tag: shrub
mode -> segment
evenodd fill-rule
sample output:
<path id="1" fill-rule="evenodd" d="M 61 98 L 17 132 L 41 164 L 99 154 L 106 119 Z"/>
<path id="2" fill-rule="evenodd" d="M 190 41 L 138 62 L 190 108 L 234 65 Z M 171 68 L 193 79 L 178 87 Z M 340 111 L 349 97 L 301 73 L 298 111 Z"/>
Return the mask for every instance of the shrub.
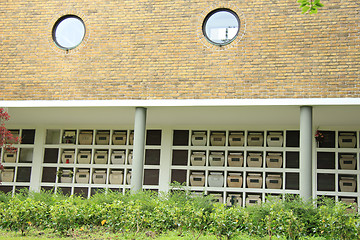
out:
<path id="1" fill-rule="evenodd" d="M 227 239 L 231 239 L 234 235 L 244 229 L 243 213 L 244 209 L 236 207 L 226 208 L 226 206 L 222 204 L 216 204 L 214 210 L 210 214 L 210 231 L 219 238 L 221 239 L 221 236 L 226 236 Z"/>
<path id="2" fill-rule="evenodd" d="M 291 210 L 294 214 L 298 220 L 299 224 L 302 226 L 299 230 L 299 236 L 307 236 L 316 234 L 319 221 L 319 217 L 318 210 L 315 205 L 313 201 L 304 201 L 298 196 L 293 196 L 289 195 L 288 197 L 287 195 L 284 202 L 283 200 L 284 208 Z"/>
<path id="3" fill-rule="evenodd" d="M 299 217 L 294 213 L 293 209 L 288 207 L 281 199 L 277 198 L 268 199 L 264 206 L 268 208 L 269 210 L 268 214 L 264 218 L 266 229 L 270 238 L 274 235 L 278 237 L 285 236 L 286 239 L 294 239 L 299 237 L 303 235 L 303 231 L 305 227 L 303 222 L 301 222 Z M 294 205 L 298 204 L 295 200 Z"/>
<path id="4" fill-rule="evenodd" d="M 122 232 L 137 231 L 141 228 L 142 224 L 142 216 L 140 210 L 142 206 L 135 201 L 131 201 L 125 204 L 124 202 L 120 201 L 114 201 L 113 203 L 106 205 L 106 220 L 108 225 L 114 232 L 118 231 Z"/>
<path id="5" fill-rule="evenodd" d="M 348 210 L 349 206 L 344 203 L 340 202 L 335 203 L 331 200 L 325 200 L 324 204 L 320 205 L 318 209 L 320 218 L 318 230 L 320 235 L 328 239 L 360 239 L 360 221 L 358 213 L 354 211 Z"/>
<path id="6" fill-rule="evenodd" d="M 291 239 L 303 236 L 308 236 L 315 232 L 318 224 L 318 214 L 315 205 L 311 202 L 304 202 L 299 197 L 291 198 L 288 197 L 284 200 L 277 197 L 268 197 L 264 204 L 247 207 L 244 216 L 244 229 L 249 235 L 255 234 L 259 236 L 263 236 L 267 235 L 272 236 L 284 236 Z"/>
<path id="7" fill-rule="evenodd" d="M 15 197 L 10 199 L 8 203 L 2 203 L 2 209 L 1 214 L 2 212 L 1 225 L 2 227 L 17 231 L 20 230 L 23 234 L 31 226 L 41 226 L 46 224 L 48 217 L 48 210 L 47 205 L 38 201 L 28 198 L 23 201 Z"/>
<path id="8" fill-rule="evenodd" d="M 210 197 L 195 197 L 183 190 L 168 193 L 140 192 L 136 194 L 125 194 L 114 192 L 99 192 L 89 199 L 74 196 L 68 197 L 61 194 L 53 194 L 49 192 L 34 193 L 23 191 L 11 197 L 9 194 L 0 194 L 0 227 L 13 230 L 20 231 L 24 234 L 29 227 L 44 228 L 50 228 L 63 234 L 69 233 L 69 230 L 86 226 L 98 228 L 107 227 L 114 232 L 131 233 L 134 238 L 142 232 L 150 230 L 160 233 L 175 230 L 182 232 L 192 232 L 194 239 L 199 238 L 202 233 L 211 233 L 220 239 L 224 238 L 230 239 L 239 236 L 244 233 L 254 238 L 265 236 L 290 239 L 298 239 L 306 237 L 321 236 L 327 239 L 359 239 L 360 229 L 360 221 L 359 214 L 355 211 L 349 212 L 346 204 L 329 201 L 318 201 L 322 204 L 317 207 L 313 202 L 305 202 L 298 198 L 287 198 L 283 200 L 276 198 L 268 198 L 265 203 L 244 208 L 234 207 L 227 208 L 224 204 L 214 203 Z"/>
<path id="9" fill-rule="evenodd" d="M 49 211 L 51 219 L 51 226 L 57 231 L 61 233 L 66 233 L 69 229 L 73 229 L 78 227 L 84 223 L 84 216 L 80 213 L 79 209 L 79 205 L 80 199 L 74 196 L 72 196 L 67 199 L 62 201 L 62 200 L 58 201 L 51 205 Z"/>
<path id="10" fill-rule="evenodd" d="M 265 208 L 264 205 L 260 204 L 262 205 L 258 205 L 250 206 L 246 207 L 246 211 L 244 213 L 244 230 L 247 234 L 252 235 L 263 236 L 267 235 L 266 225 L 265 218 L 269 213 L 269 209 Z"/>
<path id="11" fill-rule="evenodd" d="M 12 195 L 11 197 L 11 192 L 8 193 L 0 192 L 0 203 L 3 202 L 7 202 L 11 199 Z"/>

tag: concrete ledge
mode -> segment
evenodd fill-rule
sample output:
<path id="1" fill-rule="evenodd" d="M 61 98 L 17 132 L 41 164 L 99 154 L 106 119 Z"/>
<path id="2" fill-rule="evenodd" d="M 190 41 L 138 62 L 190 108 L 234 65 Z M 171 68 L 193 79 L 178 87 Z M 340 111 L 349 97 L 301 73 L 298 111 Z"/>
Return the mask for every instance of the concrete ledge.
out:
<path id="1" fill-rule="evenodd" d="M 167 107 L 171 106 L 175 107 L 177 106 L 181 107 L 192 106 L 243 106 L 302 106 L 306 105 L 313 106 L 353 106 L 360 105 L 360 98 L 312 98 L 304 99 L 306 98 L 296 99 L 293 98 L 289 99 L 285 98 L 283 99 L 202 99 L 166 100 L 73 100 L 63 101 L 53 100 L 55 101 L 45 100 L 13 101 L 0 101 L 0 107 L 135 107 L 139 106 L 146 107 Z"/>

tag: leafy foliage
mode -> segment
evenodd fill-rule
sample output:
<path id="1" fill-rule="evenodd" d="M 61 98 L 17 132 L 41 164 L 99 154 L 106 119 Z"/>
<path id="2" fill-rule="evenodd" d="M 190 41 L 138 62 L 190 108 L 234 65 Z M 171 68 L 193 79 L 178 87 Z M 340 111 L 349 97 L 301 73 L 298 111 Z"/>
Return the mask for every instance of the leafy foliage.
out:
<path id="1" fill-rule="evenodd" d="M 3 211 L 0 212 L 2 216 L 1 219 L 1 224 L 3 227 L 18 231 L 19 229 L 23 234 L 31 226 L 39 226 L 43 225 L 48 218 L 48 212 L 49 214 L 48 206 L 45 204 L 30 198 L 28 198 L 22 201 L 21 199 L 17 198 L 11 198 L 8 203 L 1 203 Z"/>
<path id="2" fill-rule="evenodd" d="M 8 113 L 4 108 L 0 108 L 0 148 L 4 148 L 5 150 L 9 152 L 16 151 L 16 147 L 15 149 L 12 144 L 17 143 L 18 143 L 22 140 L 21 139 L 20 137 L 14 137 L 12 133 L 5 127 L 5 122 L 9 120 L 10 119 L 10 115 Z M 1 162 L 0 163 L 0 175 L 1 173 L 1 172 L 4 168 Z M 1 175 L 0 177 L 0 184 L 1 182 Z"/>
<path id="3" fill-rule="evenodd" d="M 325 6 L 321 3 L 320 4 L 320 0 L 298 0 L 298 3 L 300 3 L 300 7 L 302 10 L 302 14 L 313 14 L 318 12 L 318 8 Z"/>
<path id="4" fill-rule="evenodd" d="M 244 209 L 235 207 L 227 208 L 225 205 L 218 203 L 210 214 L 210 227 L 209 231 L 220 238 L 225 235 L 227 239 L 231 239 L 235 234 L 245 229 L 245 225 L 243 219 Z"/>
<path id="5" fill-rule="evenodd" d="M 319 218 L 318 227 L 319 235 L 326 236 L 330 239 L 359 239 L 360 230 L 359 225 L 359 215 L 353 207 L 349 209 L 349 206 L 344 203 L 340 202 L 335 204 L 332 200 L 325 199 L 319 207 L 318 210 Z"/>
<path id="6" fill-rule="evenodd" d="M 3 108 L 0 108 L 0 147 L 4 147 L 6 150 L 10 150 L 14 151 L 15 150 L 12 146 L 12 144 L 21 142 L 20 141 L 20 137 L 14 137 L 12 133 L 5 127 L 5 122 L 9 120 L 10 120 L 10 116 L 7 111 Z"/>
<path id="7" fill-rule="evenodd" d="M 192 239 L 197 239 L 204 234 L 209 234 L 219 239 L 237 239 L 244 234 L 254 239 L 264 237 L 271 238 L 298 239 L 321 236 L 326 239 L 358 239 L 360 231 L 360 219 L 357 211 L 350 211 L 348 206 L 343 203 L 337 203 L 327 200 L 321 200 L 317 202 L 319 206 L 312 202 L 304 202 L 299 197 L 273 198 L 268 198 L 265 203 L 244 208 L 238 207 L 227 207 L 222 204 L 213 202 L 210 197 L 194 196 L 183 189 L 179 188 L 168 193 L 140 192 L 136 194 L 124 194 L 116 192 L 98 192 L 89 199 L 73 196 L 68 197 L 61 194 L 55 194 L 48 192 L 35 193 L 24 191 L 11 196 L 7 194 L 0 194 L 0 228 L 20 231 L 24 234 L 31 229 L 49 229 L 62 235 L 75 236 L 77 229 L 101 229 L 126 236 L 137 239 L 146 232 L 160 234 L 175 231 L 182 235 L 193 234 Z"/>

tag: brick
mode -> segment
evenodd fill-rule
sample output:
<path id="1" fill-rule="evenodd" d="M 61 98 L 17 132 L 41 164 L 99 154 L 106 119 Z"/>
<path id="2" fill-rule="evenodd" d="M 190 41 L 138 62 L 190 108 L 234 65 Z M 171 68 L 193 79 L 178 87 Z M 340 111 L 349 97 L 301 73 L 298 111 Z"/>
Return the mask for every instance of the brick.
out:
<path id="1" fill-rule="evenodd" d="M 163 0 L 150 1 L 146 0 L 131 1 L 99 0 L 90 1 L 76 0 L 49 1 L 35 0 L 15 0 L 0 2 L 0 100 L 31 100 L 142 99 L 154 99 L 261 98 L 302 98 L 317 97 L 356 98 L 360 97 L 359 71 L 360 7 L 356 0 L 343 1 L 340 7 L 329 2 L 315 15 L 301 15 L 297 2 L 292 0 L 278 1 L 261 0 L 253 1 Z M 211 45 L 202 34 L 201 26 L 206 15 L 211 11 L 221 7 L 229 8 L 238 13 L 241 20 L 241 35 L 232 43 L 223 47 Z M 64 14 L 75 14 L 82 18 L 86 24 L 87 34 L 83 44 L 67 53 L 54 45 L 51 35 L 51 29 L 56 20 Z"/>

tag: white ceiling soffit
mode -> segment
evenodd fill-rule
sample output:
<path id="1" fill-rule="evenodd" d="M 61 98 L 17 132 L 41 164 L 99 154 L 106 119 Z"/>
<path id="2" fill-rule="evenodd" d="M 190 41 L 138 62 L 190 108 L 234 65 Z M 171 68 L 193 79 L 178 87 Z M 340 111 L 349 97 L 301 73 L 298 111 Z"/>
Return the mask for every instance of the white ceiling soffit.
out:
<path id="1" fill-rule="evenodd" d="M 260 107 L 179 107 L 149 108 L 148 115 L 149 122 L 156 124 L 167 125 L 199 125 L 197 126 L 206 125 L 221 125 L 240 126 L 247 125 L 251 126 L 256 125 L 298 125 L 299 121 L 299 107 L 279 106 L 262 106 Z"/>
<path id="2" fill-rule="evenodd" d="M 317 106 L 313 108 L 313 122 L 315 126 L 321 128 L 321 126 L 333 126 L 342 127 L 353 126 L 359 128 L 360 124 L 360 106 Z"/>
<path id="3" fill-rule="evenodd" d="M 219 107 L 147 107 L 147 122 L 148 126 L 187 126 L 185 125 L 198 126 L 208 125 L 215 126 L 272 126 L 299 126 L 300 110 L 300 106 L 255 106 Z M 106 125 L 115 126 L 126 125 L 133 126 L 134 122 L 135 107 L 30 107 L 9 107 L 8 110 L 11 116 L 11 120 L 7 124 L 13 125 L 42 126 L 40 125 L 63 126 L 67 125 L 76 126 L 102 126 Z M 360 126 L 360 106 L 316 106 L 313 110 L 314 126 Z"/>
<path id="4" fill-rule="evenodd" d="M 91 108 L 75 107 L 66 108 L 62 107 L 37 107 L 33 108 L 8 108 L 8 111 L 11 117 L 9 122 L 7 124 L 11 125 L 15 124 L 24 125 L 33 125 L 37 126 L 46 125 L 99 125 L 120 123 L 124 125 L 133 125 L 135 110 L 134 108 L 124 108 L 104 107 L 100 108 L 92 107 Z"/>
<path id="5" fill-rule="evenodd" d="M 147 124 L 156 126 L 169 125 L 238 125 L 257 125 L 261 124 L 272 125 L 298 125 L 299 117 L 299 107 L 149 107 L 147 111 Z M 122 125 L 134 125 L 135 107 L 84 107 L 67 108 L 57 107 L 54 108 L 42 107 L 40 108 L 7 108 L 12 118 L 7 124 L 32 125 Z"/>

